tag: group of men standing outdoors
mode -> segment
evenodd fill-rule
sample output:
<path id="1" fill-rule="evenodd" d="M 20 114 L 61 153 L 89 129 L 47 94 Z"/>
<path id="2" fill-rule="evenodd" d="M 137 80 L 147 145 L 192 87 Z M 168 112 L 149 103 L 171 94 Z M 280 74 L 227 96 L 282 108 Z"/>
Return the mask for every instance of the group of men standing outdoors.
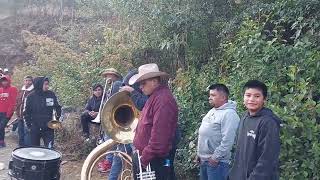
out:
<path id="1" fill-rule="evenodd" d="M 38 77 L 34 78 L 31 76 L 25 76 L 22 88 L 19 90 L 14 86 L 11 85 L 11 79 L 10 75 L 1 74 L 0 77 L 0 148 L 6 146 L 4 139 L 5 135 L 5 129 L 9 120 L 10 120 L 16 111 L 16 119 L 13 123 L 18 126 L 19 147 L 36 146 L 40 146 L 40 140 L 43 138 L 44 146 L 52 149 L 54 141 L 54 130 L 47 127 L 47 123 L 52 120 L 54 110 L 57 112 L 56 115 L 58 119 L 61 115 L 61 107 L 58 102 L 55 93 L 49 90 L 49 79 L 45 77 Z"/>
<path id="2" fill-rule="evenodd" d="M 256 80 L 250 80 L 243 87 L 243 101 L 246 111 L 241 118 L 237 115 L 236 102 L 229 100 L 230 90 L 223 84 L 213 84 L 208 87 L 209 103 L 212 107 L 208 113 L 203 117 L 199 131 L 196 162 L 200 167 L 200 180 L 279 180 L 278 172 L 280 147 L 280 119 L 269 109 L 265 107 L 268 93 L 266 84 Z M 83 135 L 86 139 L 90 137 L 90 125 L 98 114 L 100 105 L 115 93 L 121 91 L 128 91 L 137 109 L 141 111 L 133 143 L 128 145 L 120 144 L 115 148 L 133 155 L 133 171 L 137 173 L 137 164 L 136 151 L 141 155 L 141 164 L 144 171 L 149 164 L 159 180 L 175 180 L 174 161 L 176 150 L 181 134 L 178 124 L 178 106 L 174 96 L 168 86 L 168 74 L 159 70 L 158 64 L 145 64 L 136 69 L 131 70 L 124 78 L 115 68 L 109 68 L 102 74 L 104 78 L 108 79 L 108 83 L 112 82 L 113 86 L 106 94 L 106 99 L 101 99 L 105 88 L 100 84 L 96 84 L 92 87 L 93 93 L 86 105 L 85 110 L 81 116 Z M 55 109 L 58 120 L 61 115 L 61 108 L 54 93 L 48 89 L 50 81 L 45 77 L 38 77 L 34 79 L 29 76 L 25 77 L 23 86 L 18 97 L 16 88 L 10 85 L 10 78 L 1 75 L 0 100 L 0 147 L 4 145 L 4 129 L 8 121 L 12 117 L 16 103 L 17 117 L 21 119 L 19 123 L 19 134 L 23 134 L 19 139 L 19 145 L 23 145 L 40 146 L 40 137 L 44 140 L 45 147 L 53 148 L 54 131 L 48 128 L 47 124 L 52 118 L 52 114 Z M 117 179 L 123 166 L 120 158 L 115 155 L 108 156 L 98 164 L 100 171 L 110 171 L 108 179 Z M 109 139 L 106 134 L 103 139 Z M 233 148 L 235 152 L 232 159 Z"/>

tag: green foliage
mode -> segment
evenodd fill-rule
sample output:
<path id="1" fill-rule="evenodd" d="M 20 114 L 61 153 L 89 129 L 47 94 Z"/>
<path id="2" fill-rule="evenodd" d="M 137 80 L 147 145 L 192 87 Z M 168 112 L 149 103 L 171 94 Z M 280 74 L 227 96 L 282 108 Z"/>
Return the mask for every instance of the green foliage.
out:
<path id="1" fill-rule="evenodd" d="M 128 59 L 131 55 L 131 49 L 134 44 L 134 40 L 127 28 L 126 29 L 119 31 L 109 28 L 105 30 L 104 38 L 105 44 L 93 45 L 85 41 L 80 43 L 81 47 L 87 53 L 78 53 L 65 45 L 45 36 L 33 34 L 27 31 L 23 31 L 24 40 L 27 46 L 27 52 L 31 54 L 36 58 L 35 62 L 16 68 L 14 79 L 15 84 L 21 84 L 24 75 L 43 76 L 50 77 L 53 90 L 57 93 L 59 98 L 63 105 L 78 107 L 82 107 L 86 100 L 90 95 L 92 85 L 99 82 L 104 83 L 100 73 L 108 67 L 112 67 L 117 68 L 120 72 L 124 72 L 132 66 Z"/>

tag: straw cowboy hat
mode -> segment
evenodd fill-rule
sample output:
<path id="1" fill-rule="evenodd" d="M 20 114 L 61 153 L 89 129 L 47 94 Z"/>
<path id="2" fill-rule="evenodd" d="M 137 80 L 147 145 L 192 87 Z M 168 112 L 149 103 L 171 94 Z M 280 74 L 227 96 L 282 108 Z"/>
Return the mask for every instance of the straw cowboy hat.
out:
<path id="1" fill-rule="evenodd" d="M 169 75 L 167 73 L 159 71 L 158 65 L 153 63 L 151 64 L 147 64 L 140 66 L 138 70 L 138 74 L 135 75 L 130 78 L 129 83 L 131 85 L 136 84 L 134 83 L 139 82 L 148 79 L 152 78 L 157 77 L 167 78 Z"/>
<path id="2" fill-rule="evenodd" d="M 103 72 L 100 74 L 105 77 L 106 77 L 106 76 L 111 74 L 114 75 L 119 76 L 117 77 L 122 78 L 122 75 L 114 68 L 109 68 L 107 69 Z"/>

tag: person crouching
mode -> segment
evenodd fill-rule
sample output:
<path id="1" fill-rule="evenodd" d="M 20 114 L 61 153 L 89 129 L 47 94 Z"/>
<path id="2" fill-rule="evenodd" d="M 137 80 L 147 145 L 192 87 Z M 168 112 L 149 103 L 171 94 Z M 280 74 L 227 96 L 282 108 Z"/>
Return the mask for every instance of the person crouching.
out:
<path id="1" fill-rule="evenodd" d="M 89 124 L 94 123 L 92 120 L 94 120 L 97 116 L 99 112 L 100 105 L 102 101 L 102 95 L 104 90 L 102 85 L 101 84 L 97 84 L 92 87 L 93 93 L 91 97 L 88 101 L 85 107 L 85 109 L 80 118 L 83 131 L 83 135 L 85 139 L 89 138 L 90 133 L 89 130 Z M 95 123 L 95 124 L 99 124 L 97 123 Z"/>

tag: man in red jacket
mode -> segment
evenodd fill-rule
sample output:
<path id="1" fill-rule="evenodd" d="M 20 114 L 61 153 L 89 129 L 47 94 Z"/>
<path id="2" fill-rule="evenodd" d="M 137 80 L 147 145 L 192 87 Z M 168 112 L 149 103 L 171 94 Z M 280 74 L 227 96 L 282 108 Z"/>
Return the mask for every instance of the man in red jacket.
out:
<path id="1" fill-rule="evenodd" d="M 141 162 L 142 168 L 146 168 L 150 164 L 152 171 L 155 171 L 156 180 L 171 180 L 175 179 L 174 172 L 173 163 L 175 152 L 175 148 L 173 148 L 178 118 L 178 108 L 174 97 L 167 85 L 167 80 L 168 74 L 164 72 L 161 72 L 156 64 L 146 64 L 139 67 L 138 73 L 130 78 L 129 83 L 131 85 L 137 82 L 140 82 L 140 88 L 145 95 L 149 96 L 149 97 L 140 115 L 140 120 L 136 129 L 135 135 L 133 143 L 134 146 L 141 156 Z M 134 156 L 134 171 L 137 171 L 136 159 Z"/>
<path id="2" fill-rule="evenodd" d="M 11 86 L 11 79 L 7 76 L 2 76 L 0 79 L 0 85 L 1 83 L 0 92 L 0 148 L 5 147 L 4 136 L 5 138 L 5 128 L 8 122 L 11 118 L 14 112 L 16 103 L 16 99 L 18 92 L 17 88 L 13 86 Z"/>

